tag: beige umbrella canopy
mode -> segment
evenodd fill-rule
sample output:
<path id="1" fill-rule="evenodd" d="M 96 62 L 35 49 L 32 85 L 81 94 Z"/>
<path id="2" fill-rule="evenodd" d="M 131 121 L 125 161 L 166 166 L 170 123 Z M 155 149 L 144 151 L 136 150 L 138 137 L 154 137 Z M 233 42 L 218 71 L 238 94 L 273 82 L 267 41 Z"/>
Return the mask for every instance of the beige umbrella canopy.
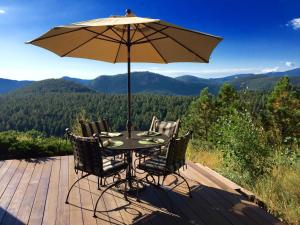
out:
<path id="1" fill-rule="evenodd" d="M 112 16 L 108 18 L 85 21 L 62 26 L 55 27 L 43 35 L 27 43 L 29 43 L 47 49 L 62 57 L 72 57 L 85 58 L 114 63 L 123 62 L 128 62 L 128 125 L 129 137 L 131 128 L 130 89 L 130 62 L 164 63 L 181 62 L 191 62 L 208 63 L 211 54 L 213 50 L 223 38 L 199 32 L 185 29 L 158 19 L 143 18 L 135 16 L 128 9 L 125 16 Z"/>

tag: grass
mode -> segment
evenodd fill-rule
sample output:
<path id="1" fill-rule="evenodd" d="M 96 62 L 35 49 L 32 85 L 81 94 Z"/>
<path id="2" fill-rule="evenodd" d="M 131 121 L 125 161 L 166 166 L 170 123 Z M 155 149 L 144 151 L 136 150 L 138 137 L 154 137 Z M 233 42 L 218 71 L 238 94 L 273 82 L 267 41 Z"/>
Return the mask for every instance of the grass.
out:
<path id="1" fill-rule="evenodd" d="M 236 180 L 232 180 L 252 192 L 267 205 L 269 211 L 274 215 L 290 224 L 300 224 L 300 159 L 294 165 L 279 165 L 273 168 L 271 174 L 263 177 L 251 186 Z M 188 149 L 188 159 L 194 162 L 198 162 L 222 173 L 224 169 L 222 161 L 222 155 L 217 151 L 208 151 L 199 147 L 195 147 L 190 145 Z"/>
<path id="2" fill-rule="evenodd" d="M 257 182 L 253 187 L 253 192 L 257 194 L 267 205 L 271 212 L 291 224 L 300 224 L 300 160 L 295 165 L 291 167 L 287 166 L 280 166 L 273 169 L 271 176 L 265 177 Z"/>
<path id="3" fill-rule="evenodd" d="M 201 163 L 202 164 L 213 169 L 217 170 L 221 169 L 221 159 L 222 155 L 218 152 L 214 151 L 206 151 L 202 149 L 198 149 L 195 151 L 193 147 L 191 145 L 188 147 L 187 154 L 187 158 L 192 161 L 195 162 Z"/>

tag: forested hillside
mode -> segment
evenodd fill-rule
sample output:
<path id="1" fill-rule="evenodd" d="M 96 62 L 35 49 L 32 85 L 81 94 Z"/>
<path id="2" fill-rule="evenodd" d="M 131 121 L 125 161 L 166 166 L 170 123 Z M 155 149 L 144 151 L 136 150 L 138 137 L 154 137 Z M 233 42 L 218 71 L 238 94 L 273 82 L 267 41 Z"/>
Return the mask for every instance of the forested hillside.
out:
<path id="1" fill-rule="evenodd" d="M 14 94 L 17 95 L 30 94 L 38 94 L 36 95 L 53 92 L 54 93 L 77 93 L 92 92 L 96 92 L 82 85 L 68 80 L 60 79 L 45 79 L 47 80 L 37 81 L 39 82 L 34 82 L 28 85 L 27 86 L 17 90 Z"/>
<path id="2" fill-rule="evenodd" d="M 124 130 L 127 118 L 127 95 L 110 95 L 95 93 L 59 93 L 51 92 L 43 93 L 30 92 L 26 93 L 17 93 L 0 97 L 0 131 L 13 129 L 14 130 L 24 131 L 33 129 L 44 132 L 47 135 L 55 135 L 60 136 L 64 134 L 65 128 L 72 126 L 77 116 L 80 115 L 95 120 L 102 117 L 108 119 L 113 129 L 118 130 Z M 146 94 L 133 95 L 132 102 L 132 118 L 134 125 L 140 129 L 148 129 L 152 116 L 156 115 L 160 118 L 174 120 L 184 115 L 193 97 L 175 96 L 166 96 Z"/>

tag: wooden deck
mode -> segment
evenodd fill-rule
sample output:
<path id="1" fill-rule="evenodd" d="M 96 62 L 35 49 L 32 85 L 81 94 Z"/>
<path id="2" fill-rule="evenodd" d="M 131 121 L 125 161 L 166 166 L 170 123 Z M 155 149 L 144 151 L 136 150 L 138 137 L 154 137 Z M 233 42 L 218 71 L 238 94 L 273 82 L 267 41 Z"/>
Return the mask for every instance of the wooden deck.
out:
<path id="1" fill-rule="evenodd" d="M 193 190 L 191 200 L 187 195 L 187 188 L 185 184 L 177 185 L 182 182 L 171 176 L 165 182 L 165 190 L 148 186 L 140 195 L 141 202 L 136 202 L 134 198 L 130 198 L 131 203 L 124 201 L 120 193 L 113 191 L 109 191 L 98 205 L 97 219 L 93 218 L 92 209 L 101 191 L 97 190 L 96 177 L 92 177 L 82 180 L 71 192 L 69 205 L 65 204 L 65 198 L 70 185 L 77 179 L 77 175 L 73 170 L 73 156 L 46 158 L 27 161 L 23 160 L 14 160 L 0 161 L 0 225 L 26 224 L 35 225 L 39 224 L 52 225 L 78 225 L 83 224 L 87 225 L 118 224 L 149 224 L 156 225 L 175 224 L 179 225 L 184 224 L 202 225 L 219 224 L 223 225 L 238 224 L 244 225 L 257 224 L 267 225 L 272 224 L 279 224 L 281 222 L 253 203 L 248 201 L 243 195 L 233 189 L 231 185 L 218 174 L 200 165 L 189 163 L 188 169 L 180 172 L 187 178 Z"/>

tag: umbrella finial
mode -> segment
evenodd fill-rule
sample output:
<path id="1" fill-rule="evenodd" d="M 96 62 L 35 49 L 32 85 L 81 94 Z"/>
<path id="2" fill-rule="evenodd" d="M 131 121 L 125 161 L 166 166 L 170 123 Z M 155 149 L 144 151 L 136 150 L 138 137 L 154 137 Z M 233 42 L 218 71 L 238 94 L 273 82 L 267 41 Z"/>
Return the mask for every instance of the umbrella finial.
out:
<path id="1" fill-rule="evenodd" d="M 128 16 L 131 16 L 132 12 L 131 9 L 126 9 L 126 14 L 124 15 Z"/>

